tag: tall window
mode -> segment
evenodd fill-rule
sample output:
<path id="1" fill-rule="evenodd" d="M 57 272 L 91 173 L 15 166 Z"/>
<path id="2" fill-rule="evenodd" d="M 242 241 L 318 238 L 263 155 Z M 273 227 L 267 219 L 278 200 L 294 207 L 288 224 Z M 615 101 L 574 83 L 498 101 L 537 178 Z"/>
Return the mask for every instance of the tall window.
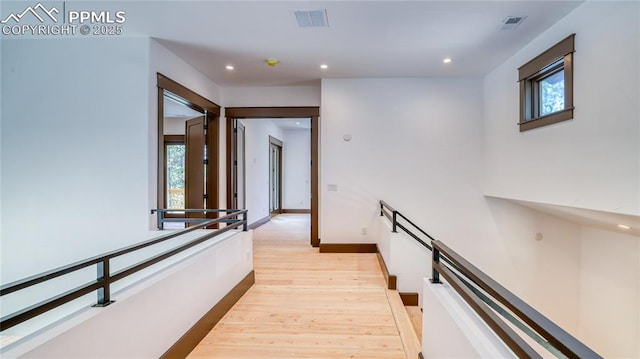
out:
<path id="1" fill-rule="evenodd" d="M 165 165 L 166 171 L 165 175 L 166 183 L 165 193 L 166 197 L 167 208 L 172 209 L 185 209 L 185 153 L 186 148 L 184 142 L 184 136 L 165 136 L 165 152 L 166 160 Z"/>
<path id="2" fill-rule="evenodd" d="M 519 68 L 520 96 L 520 132 L 567 120 L 573 118 L 573 58 L 575 34 L 572 34 L 524 65 Z"/>

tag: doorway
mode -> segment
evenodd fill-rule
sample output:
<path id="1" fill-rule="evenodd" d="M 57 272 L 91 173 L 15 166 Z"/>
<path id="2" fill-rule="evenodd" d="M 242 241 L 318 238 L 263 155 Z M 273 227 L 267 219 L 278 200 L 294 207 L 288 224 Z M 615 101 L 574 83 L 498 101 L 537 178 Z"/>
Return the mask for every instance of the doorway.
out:
<path id="1" fill-rule="evenodd" d="M 273 217 L 281 213 L 282 213 L 282 156 L 283 142 L 269 135 L 269 200 L 270 216 Z"/>
<path id="2" fill-rule="evenodd" d="M 157 202 L 158 208 L 165 209 L 171 208 L 177 210 L 174 215 L 180 217 L 215 218 L 217 213 L 183 213 L 179 209 L 218 209 L 218 123 L 220 110 L 219 106 L 158 72 L 157 76 L 158 94 L 158 181 Z"/>
<path id="3" fill-rule="evenodd" d="M 311 124 L 311 170 L 310 185 L 311 189 L 310 208 L 311 215 L 310 226 L 310 242 L 313 247 L 318 247 L 320 243 L 319 232 L 319 145 L 319 107 L 237 107 L 235 108 L 226 108 L 225 111 L 227 117 L 226 128 L 226 132 L 227 154 L 226 158 L 227 166 L 227 204 L 228 208 L 236 208 L 234 199 L 238 188 L 238 176 L 233 176 L 236 157 L 234 154 L 236 152 L 235 145 L 237 143 L 235 130 L 237 127 L 238 120 L 247 119 L 279 119 L 306 118 L 310 120 Z M 280 207 L 282 207 L 282 202 L 280 198 Z"/>

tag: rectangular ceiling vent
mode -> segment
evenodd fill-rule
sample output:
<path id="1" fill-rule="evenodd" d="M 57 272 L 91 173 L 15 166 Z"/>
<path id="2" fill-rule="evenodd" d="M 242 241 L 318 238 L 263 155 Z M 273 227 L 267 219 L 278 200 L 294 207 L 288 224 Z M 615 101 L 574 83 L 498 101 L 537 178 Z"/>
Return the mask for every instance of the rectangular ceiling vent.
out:
<path id="1" fill-rule="evenodd" d="M 499 27 L 500 30 L 513 30 L 526 19 L 526 16 L 518 17 L 514 16 L 510 16 L 505 19 L 502 22 Z"/>
<path id="2" fill-rule="evenodd" d="M 327 16 L 326 9 L 320 9 L 322 10 L 299 11 L 295 11 L 295 14 L 299 27 L 303 28 L 310 27 L 328 27 L 328 20 Z"/>

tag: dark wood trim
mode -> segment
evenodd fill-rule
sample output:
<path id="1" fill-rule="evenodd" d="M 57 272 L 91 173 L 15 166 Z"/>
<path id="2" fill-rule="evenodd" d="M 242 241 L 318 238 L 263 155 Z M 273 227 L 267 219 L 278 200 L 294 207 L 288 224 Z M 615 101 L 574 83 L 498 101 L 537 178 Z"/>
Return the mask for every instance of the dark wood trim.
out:
<path id="1" fill-rule="evenodd" d="M 180 358 L 186 358 L 187 356 L 213 328 L 233 306 L 251 287 L 255 282 L 255 273 L 253 270 L 243 279 L 226 295 L 217 303 L 199 320 L 175 343 L 159 358 L 165 359 Z"/>
<path id="2" fill-rule="evenodd" d="M 250 229 L 255 229 L 265 224 L 270 221 L 271 217 L 270 215 L 259 220 L 254 222 L 247 227 Z"/>
<path id="3" fill-rule="evenodd" d="M 176 144 L 184 143 L 185 141 L 185 135 L 163 135 L 165 144 L 170 143 L 178 143 Z"/>
<path id="4" fill-rule="evenodd" d="M 518 68 L 519 74 L 519 82 L 535 75 L 548 66 L 570 53 L 575 51 L 574 42 L 575 44 L 575 34 L 571 34 L 536 57 L 525 64 Z"/>
<path id="5" fill-rule="evenodd" d="M 383 257 L 378 248 L 376 244 L 376 249 L 378 261 L 379 263 L 387 284 L 387 288 L 392 290 L 396 290 L 397 286 L 397 279 L 396 275 L 393 275 L 389 274 L 388 269 L 385 262 Z"/>
<path id="6" fill-rule="evenodd" d="M 226 118 L 300 118 L 317 117 L 320 115 L 319 111 L 319 107 L 226 107 L 225 112 Z"/>
<path id="7" fill-rule="evenodd" d="M 402 301 L 405 306 L 418 306 L 419 304 L 419 294 L 415 292 L 399 292 L 400 297 Z"/>
<path id="8" fill-rule="evenodd" d="M 283 149 L 284 151 L 283 141 L 280 140 L 272 136 L 269 136 L 269 182 L 270 186 L 269 190 L 270 192 L 269 196 L 270 202 L 271 200 L 271 169 L 272 165 L 271 160 L 271 144 L 279 148 L 278 165 L 279 170 L 278 173 L 278 207 L 275 211 L 270 211 L 270 216 L 273 217 L 278 215 L 282 213 L 282 203 L 283 193 L 282 189 L 283 177 L 283 172 L 282 168 L 283 160 Z M 271 208 L 271 202 L 270 203 Z"/>
<path id="9" fill-rule="evenodd" d="M 228 117 L 225 107 L 225 115 L 227 116 L 226 125 L 226 193 L 226 208 L 231 209 L 236 209 L 232 207 L 234 206 L 233 196 L 233 183 L 234 179 L 232 175 L 233 171 L 233 165 L 234 137 L 234 133 L 235 123 L 236 119 Z"/>
<path id="10" fill-rule="evenodd" d="M 166 187 L 165 165 L 166 159 L 164 139 L 164 89 L 158 86 L 157 103 L 157 107 L 158 111 L 157 116 L 157 127 L 158 125 L 157 133 L 158 148 L 157 150 L 158 154 L 157 167 L 158 165 L 157 176 L 157 208 L 161 209 L 166 207 L 165 189 Z"/>
<path id="11" fill-rule="evenodd" d="M 186 100 L 192 104 L 203 109 L 205 109 L 209 112 L 213 112 L 216 116 L 220 116 L 220 106 L 206 98 L 191 90 L 185 86 L 157 72 L 157 86 L 170 92 Z"/>
<path id="12" fill-rule="evenodd" d="M 312 210 L 308 209 L 282 209 L 282 213 L 285 214 L 310 214 Z"/>
<path id="13" fill-rule="evenodd" d="M 320 247 L 319 228 L 319 142 L 320 131 L 319 127 L 320 117 L 320 107 L 230 107 L 225 109 L 226 123 L 227 153 L 226 157 L 227 167 L 227 207 L 231 208 L 232 204 L 231 189 L 231 173 L 232 169 L 231 156 L 231 138 L 233 134 L 233 121 L 238 119 L 247 118 L 311 118 L 311 215 L 310 242 L 313 247 Z"/>
<path id="14" fill-rule="evenodd" d="M 322 253 L 378 253 L 377 244 L 373 243 L 324 243 L 319 245 L 319 252 Z"/>
<path id="15" fill-rule="evenodd" d="M 575 50 L 575 34 L 572 34 L 567 37 L 519 68 L 520 106 L 520 120 L 518 124 L 521 132 L 571 119 L 573 118 L 573 54 Z M 540 80 L 560 70 L 564 71 L 564 110 L 556 112 L 543 116 L 539 116 L 539 102 L 537 85 Z"/>
<path id="16" fill-rule="evenodd" d="M 533 119 L 520 124 L 520 132 L 522 132 L 536 128 L 545 126 L 564 121 L 568 120 L 573 119 L 573 108 L 572 108 L 561 111 L 555 112 L 551 114 Z"/>
<path id="17" fill-rule="evenodd" d="M 320 247 L 319 228 L 319 163 L 320 165 L 319 156 L 319 138 L 320 134 L 319 125 L 319 115 L 312 116 L 311 119 L 311 197 L 311 237 L 310 242 L 313 247 Z"/>
<path id="18" fill-rule="evenodd" d="M 220 106 L 193 91 L 177 82 L 157 72 L 158 103 L 157 104 L 158 112 L 157 116 L 158 120 L 158 168 L 157 172 L 158 182 L 157 197 L 158 208 L 166 208 L 165 190 L 165 177 L 164 164 L 165 160 L 164 141 L 164 96 L 165 90 L 187 101 L 186 105 L 204 114 L 206 111 L 206 119 L 208 128 L 206 141 L 208 150 L 207 151 L 208 164 L 207 165 L 207 186 L 206 190 L 207 196 L 207 208 L 214 209 L 219 207 L 219 126 Z M 214 219 L 218 214 L 212 213 L 206 216 Z M 218 223 L 214 226 L 209 228 L 218 228 Z"/>

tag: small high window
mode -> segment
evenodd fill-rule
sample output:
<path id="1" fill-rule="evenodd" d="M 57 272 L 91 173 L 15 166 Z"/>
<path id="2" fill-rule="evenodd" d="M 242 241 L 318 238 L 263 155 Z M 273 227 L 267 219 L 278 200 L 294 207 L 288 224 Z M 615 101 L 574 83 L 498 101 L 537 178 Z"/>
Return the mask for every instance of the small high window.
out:
<path id="1" fill-rule="evenodd" d="M 521 132 L 531 129 L 571 119 L 573 118 L 573 58 L 575 34 L 572 34 L 519 68 L 520 96 L 520 120 L 519 124 Z"/>

